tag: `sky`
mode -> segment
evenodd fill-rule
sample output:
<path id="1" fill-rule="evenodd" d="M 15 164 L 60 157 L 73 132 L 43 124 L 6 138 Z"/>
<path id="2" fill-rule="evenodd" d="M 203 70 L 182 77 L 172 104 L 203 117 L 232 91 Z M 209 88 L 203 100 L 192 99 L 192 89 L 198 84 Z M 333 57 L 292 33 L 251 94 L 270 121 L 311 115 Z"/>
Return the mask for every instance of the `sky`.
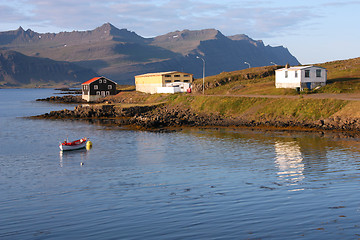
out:
<path id="1" fill-rule="evenodd" d="M 302 64 L 311 64 L 360 57 L 360 0 L 235 0 L 130 0 L 126 1 L 120 0 L 6 0 L 0 0 L 0 31 L 17 30 L 20 26 L 25 30 L 30 29 L 39 33 L 52 33 L 92 30 L 108 22 L 120 29 L 124 28 L 134 32 L 143 37 L 154 37 L 178 30 L 197 30 L 213 28 L 218 30 L 227 36 L 239 34 L 245 34 L 256 40 L 262 40 L 265 45 L 286 47 L 298 60 Z"/>

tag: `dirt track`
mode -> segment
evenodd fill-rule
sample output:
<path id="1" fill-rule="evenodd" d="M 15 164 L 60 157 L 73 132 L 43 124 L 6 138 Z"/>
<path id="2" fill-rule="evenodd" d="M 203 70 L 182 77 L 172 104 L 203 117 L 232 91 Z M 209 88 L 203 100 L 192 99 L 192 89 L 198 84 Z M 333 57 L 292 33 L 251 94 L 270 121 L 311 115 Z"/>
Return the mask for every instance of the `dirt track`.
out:
<path id="1" fill-rule="evenodd" d="M 282 98 L 297 99 L 301 98 L 308 99 L 336 99 L 343 100 L 356 101 L 360 101 L 360 93 L 351 94 L 349 93 L 337 94 L 321 93 L 317 93 L 319 94 L 314 94 L 294 95 L 257 95 L 253 94 L 239 95 L 208 95 L 204 94 L 207 96 L 219 96 L 226 97 L 224 96 L 233 97 L 250 97 L 269 98 Z M 200 94 L 195 94 L 198 95 L 202 95 Z"/>

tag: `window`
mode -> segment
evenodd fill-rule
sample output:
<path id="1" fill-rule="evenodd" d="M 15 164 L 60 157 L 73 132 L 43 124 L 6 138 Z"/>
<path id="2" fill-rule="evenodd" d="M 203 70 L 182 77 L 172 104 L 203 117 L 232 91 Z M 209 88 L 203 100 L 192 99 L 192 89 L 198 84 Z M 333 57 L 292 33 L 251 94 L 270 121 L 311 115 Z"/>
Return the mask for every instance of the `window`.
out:
<path id="1" fill-rule="evenodd" d="M 310 78 L 310 70 L 305 70 L 305 78 Z"/>
<path id="2" fill-rule="evenodd" d="M 298 71 L 295 71 L 295 78 L 298 78 Z"/>
<path id="3" fill-rule="evenodd" d="M 102 79 L 101 80 L 100 78 L 99 83 L 102 83 Z"/>
<path id="4" fill-rule="evenodd" d="M 103 83 L 106 83 L 108 81 L 105 79 L 104 78 Z"/>
<path id="5" fill-rule="evenodd" d="M 180 82 L 180 80 L 174 80 L 174 82 Z"/>
<path id="6" fill-rule="evenodd" d="M 170 75 L 165 75 L 166 78 L 170 78 L 172 76 Z"/>
<path id="7" fill-rule="evenodd" d="M 108 85 L 108 89 L 111 90 L 112 89 L 112 85 Z M 105 81 L 105 80 L 104 79 L 104 81 Z"/>
<path id="8" fill-rule="evenodd" d="M 317 69 L 316 72 L 316 77 L 321 77 L 321 69 Z"/>
<path id="9" fill-rule="evenodd" d="M 96 95 L 101 95 L 100 91 L 96 91 Z"/>
<path id="10" fill-rule="evenodd" d="M 165 80 L 165 83 L 171 83 L 171 80 Z"/>
<path id="11" fill-rule="evenodd" d="M 110 95 L 110 92 L 108 91 L 106 91 L 106 95 Z"/>
<path id="12" fill-rule="evenodd" d="M 176 74 L 178 75 L 174 75 L 174 77 L 180 77 L 180 75 Z"/>
<path id="13" fill-rule="evenodd" d="M 189 77 L 189 75 L 184 75 L 184 77 Z"/>
<path id="14" fill-rule="evenodd" d="M 184 80 L 184 82 L 190 82 L 190 80 Z"/>
<path id="15" fill-rule="evenodd" d="M 285 78 L 288 78 L 288 71 L 285 71 Z"/>
<path id="16" fill-rule="evenodd" d="M 98 89 L 98 85 L 94 85 L 94 89 L 97 90 Z"/>

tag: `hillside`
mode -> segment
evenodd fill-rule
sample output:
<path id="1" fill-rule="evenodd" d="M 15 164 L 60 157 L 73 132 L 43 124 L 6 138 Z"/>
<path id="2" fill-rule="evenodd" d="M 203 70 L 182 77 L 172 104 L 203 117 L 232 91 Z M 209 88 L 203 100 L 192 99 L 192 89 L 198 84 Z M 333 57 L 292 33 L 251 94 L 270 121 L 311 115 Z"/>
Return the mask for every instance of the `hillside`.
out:
<path id="1" fill-rule="evenodd" d="M 299 95 L 294 89 L 279 89 L 275 88 L 275 70 L 285 66 L 266 66 L 264 67 L 259 67 L 229 72 L 223 72 L 217 75 L 211 76 L 205 78 L 205 84 L 206 94 L 214 94 L 229 95 L 244 94 L 267 95 Z M 327 69 L 327 85 L 315 91 L 309 92 L 310 93 L 360 93 L 360 57 L 352 59 L 315 64 Z M 202 87 L 202 79 L 196 79 L 193 85 L 194 91 L 200 91 Z"/>
<path id="2" fill-rule="evenodd" d="M 188 126 L 203 127 L 243 127 L 290 130 L 315 131 L 333 130 L 350 134 L 358 134 L 360 129 L 360 91 L 358 87 L 360 78 L 360 58 L 318 64 L 323 66 L 327 66 L 329 78 L 329 84 L 323 88 L 323 93 L 311 92 L 298 93 L 294 90 L 276 89 L 274 85 L 274 70 L 280 66 L 271 66 L 248 69 L 232 72 L 226 72 L 206 78 L 206 90 L 204 95 L 197 92 L 180 94 L 149 94 L 132 91 L 123 91 L 116 95 L 102 99 L 100 104 L 96 104 L 86 107 L 79 106 L 72 111 L 68 110 L 55 111 L 34 117 L 49 119 L 91 119 L 95 118 L 106 119 L 106 124 L 125 125 L 137 128 L 156 129 L 162 131 L 168 127 L 184 127 Z M 332 89 L 336 85 L 343 93 L 335 94 L 327 91 Z M 199 91 L 203 79 L 198 79 L 195 83 L 195 90 Z"/>
<path id="3" fill-rule="evenodd" d="M 96 73 L 90 70 L 71 63 L 55 61 L 50 59 L 35 57 L 30 57 L 14 51 L 0 50 L 0 87 L 51 87 L 58 86 L 79 84 L 85 79 L 91 79 Z"/>
<path id="4" fill-rule="evenodd" d="M 232 71 L 247 68 L 246 61 L 253 67 L 270 65 L 270 61 L 279 64 L 299 64 L 296 59 L 285 47 L 277 47 L 265 46 L 262 41 L 256 41 L 245 35 L 225 36 L 219 31 L 215 29 L 207 29 L 194 31 L 186 30 L 173 32 L 152 38 L 145 38 L 125 29 L 119 29 L 109 23 L 107 23 L 93 30 L 53 33 L 38 33 L 20 28 L 14 31 L 0 32 L 0 49 L 13 50 L 28 56 L 46 58 L 58 61 L 67 61 L 92 70 L 100 75 L 108 77 L 119 83 L 126 84 L 134 84 L 134 75 L 151 72 L 175 70 L 194 73 L 196 78 L 202 76 L 202 62 L 196 56 L 202 56 L 206 62 L 206 76 L 213 75 L 226 71 Z"/>

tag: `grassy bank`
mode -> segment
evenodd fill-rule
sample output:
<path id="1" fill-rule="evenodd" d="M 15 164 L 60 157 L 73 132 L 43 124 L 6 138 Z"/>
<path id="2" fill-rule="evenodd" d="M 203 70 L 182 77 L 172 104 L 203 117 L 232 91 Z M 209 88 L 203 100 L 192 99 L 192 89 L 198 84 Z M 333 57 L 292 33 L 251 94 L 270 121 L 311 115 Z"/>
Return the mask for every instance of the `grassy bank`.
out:
<path id="1" fill-rule="evenodd" d="M 227 118 L 243 118 L 250 120 L 254 119 L 259 120 L 288 119 L 286 120 L 293 119 L 298 121 L 305 120 L 313 121 L 315 120 L 328 118 L 334 115 L 340 111 L 344 111 L 345 106 L 349 104 L 349 101 L 332 99 L 302 99 L 304 98 L 294 99 L 276 98 L 272 99 L 252 97 L 237 97 L 215 96 L 196 96 L 176 95 L 167 103 L 170 105 L 175 105 L 190 109 L 195 112 L 218 115 Z M 354 105 L 349 111 L 353 111 L 355 107 Z"/>
<path id="2" fill-rule="evenodd" d="M 279 89 L 275 88 L 275 70 L 285 66 L 265 66 L 230 72 L 224 72 L 214 76 L 205 77 L 205 94 L 223 95 L 242 94 L 275 95 L 298 95 L 299 93 L 292 89 Z M 315 93 L 360 93 L 360 58 L 351 59 L 317 64 L 315 65 L 327 68 L 327 84 L 326 86 L 315 91 L 307 91 L 300 94 Z M 202 79 L 196 79 L 194 83 L 195 92 L 196 91 L 200 92 L 202 88 Z"/>

